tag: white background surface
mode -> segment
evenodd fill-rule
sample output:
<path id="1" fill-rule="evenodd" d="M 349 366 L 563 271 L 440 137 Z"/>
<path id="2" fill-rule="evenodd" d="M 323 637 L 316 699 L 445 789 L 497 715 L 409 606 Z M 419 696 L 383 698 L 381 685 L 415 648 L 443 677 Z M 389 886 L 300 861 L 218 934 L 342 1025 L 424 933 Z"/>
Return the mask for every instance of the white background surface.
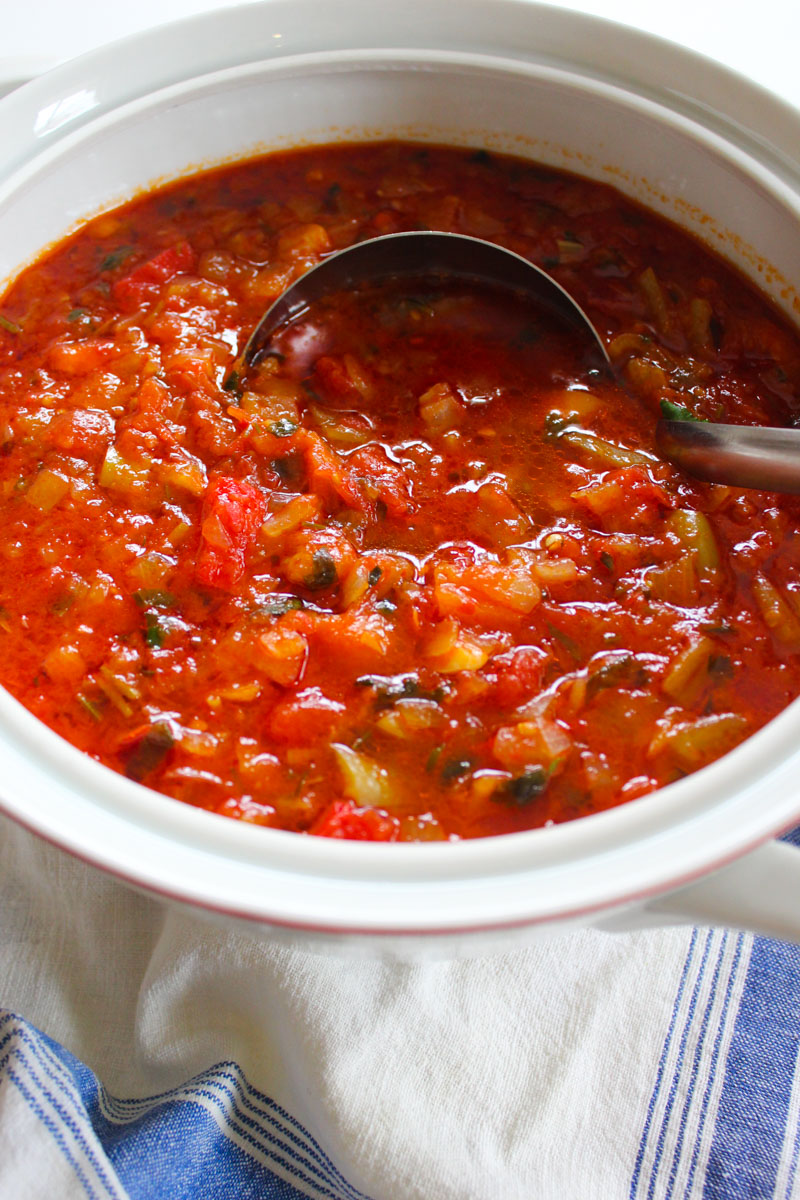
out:
<path id="1" fill-rule="evenodd" d="M 800 0 L 652 0 L 585 0 L 553 6 L 573 9 L 627 24 L 683 44 L 746 75 L 800 107 Z M 18 77 L 20 71 L 40 69 L 127 34 L 195 13 L 239 5 L 240 0 L 138 0 L 134 4 L 115 0 L 0 0 L 0 79 Z M 374 0 L 376 8 L 399 0 Z"/>

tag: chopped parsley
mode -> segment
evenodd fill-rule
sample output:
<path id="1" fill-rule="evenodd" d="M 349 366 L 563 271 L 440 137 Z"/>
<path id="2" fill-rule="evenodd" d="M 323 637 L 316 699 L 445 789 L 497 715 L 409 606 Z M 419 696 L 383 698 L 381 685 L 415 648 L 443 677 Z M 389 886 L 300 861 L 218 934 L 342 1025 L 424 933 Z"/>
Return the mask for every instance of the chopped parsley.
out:
<path id="1" fill-rule="evenodd" d="M 104 272 L 108 272 L 116 269 L 124 263 L 134 252 L 134 248 L 128 244 L 120 247 L 106 255 L 100 265 L 99 271 Z"/>

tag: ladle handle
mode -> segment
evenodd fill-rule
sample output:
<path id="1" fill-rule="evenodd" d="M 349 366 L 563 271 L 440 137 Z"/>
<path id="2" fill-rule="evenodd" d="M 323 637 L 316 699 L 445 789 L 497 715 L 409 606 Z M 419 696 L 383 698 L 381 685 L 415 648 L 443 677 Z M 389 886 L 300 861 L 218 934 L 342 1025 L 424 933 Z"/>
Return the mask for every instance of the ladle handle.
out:
<path id="1" fill-rule="evenodd" d="M 662 420 L 658 422 L 656 434 L 658 447 L 662 454 L 689 474 L 701 479 L 733 486 L 800 494 L 800 429 L 741 426 L 689 420 Z"/>

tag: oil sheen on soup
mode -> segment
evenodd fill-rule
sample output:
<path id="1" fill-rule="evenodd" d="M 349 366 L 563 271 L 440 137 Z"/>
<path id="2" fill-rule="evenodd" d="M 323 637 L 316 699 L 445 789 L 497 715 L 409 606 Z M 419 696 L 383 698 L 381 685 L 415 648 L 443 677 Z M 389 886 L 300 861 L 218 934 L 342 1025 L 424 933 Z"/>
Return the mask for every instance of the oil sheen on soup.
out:
<path id="1" fill-rule="evenodd" d="M 186 179 L 97 218 L 20 275 L 0 304 L 0 682 L 35 715 L 94 759 L 173 798 L 245 822 L 323 836 L 385 841 L 472 838 L 563 822 L 641 797 L 720 757 L 772 718 L 800 692 L 800 550 L 796 499 L 693 481 L 658 456 L 653 435 L 660 412 L 712 421 L 786 425 L 799 411 L 800 347 L 796 333 L 745 280 L 686 234 L 603 185 L 484 151 L 386 143 L 301 149 Z M 336 250 L 373 236 L 418 228 L 464 233 L 502 244 L 549 270 L 577 299 L 603 334 L 619 382 L 587 370 L 567 332 L 516 298 L 484 288 L 415 280 L 328 297 L 281 336 L 247 376 L 228 374 L 261 313 L 300 274 Z"/>

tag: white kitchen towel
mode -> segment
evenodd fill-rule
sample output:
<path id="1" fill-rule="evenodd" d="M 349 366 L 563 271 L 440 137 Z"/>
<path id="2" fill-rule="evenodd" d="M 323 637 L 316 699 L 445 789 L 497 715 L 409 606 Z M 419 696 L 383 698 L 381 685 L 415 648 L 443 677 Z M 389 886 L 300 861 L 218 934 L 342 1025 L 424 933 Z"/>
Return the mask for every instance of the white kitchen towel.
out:
<path id="1" fill-rule="evenodd" d="M 800 949 L 720 930 L 671 930 L 623 935 L 584 931 L 495 957 L 412 965 L 324 957 L 229 931 L 147 900 L 0 819 L 0 1187 L 1 1200 L 129 1197 L 133 1200 L 297 1200 L 679 1200 L 789 1200 L 800 1195 L 798 1120 L 800 1116 Z"/>

